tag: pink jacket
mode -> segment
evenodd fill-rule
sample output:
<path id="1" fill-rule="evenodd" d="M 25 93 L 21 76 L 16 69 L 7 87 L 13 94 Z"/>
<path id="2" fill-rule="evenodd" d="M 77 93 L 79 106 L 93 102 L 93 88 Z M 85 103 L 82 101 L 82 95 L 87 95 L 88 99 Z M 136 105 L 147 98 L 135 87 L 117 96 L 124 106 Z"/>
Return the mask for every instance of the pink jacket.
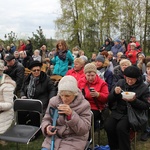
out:
<path id="1" fill-rule="evenodd" d="M 92 98 L 90 94 L 89 87 L 93 87 L 98 93 L 99 91 L 100 96 L 97 98 L 99 106 L 100 109 L 102 110 L 105 106 L 105 105 L 107 102 L 107 98 L 109 93 L 108 88 L 108 87 L 107 83 L 103 80 L 97 75 L 96 76 L 95 81 L 93 83 L 89 83 L 86 79 L 86 77 L 83 78 L 78 81 L 78 86 L 81 90 L 84 89 L 85 93 L 85 97 L 89 102 L 91 106 L 91 109 L 94 110 L 98 110 L 98 109 L 95 103 L 93 98 Z"/>
<path id="2" fill-rule="evenodd" d="M 55 135 L 55 150 L 71 150 L 75 149 L 78 150 L 82 150 L 84 149 L 88 138 L 89 132 L 91 125 L 91 120 L 90 105 L 88 101 L 86 100 L 85 99 L 80 90 L 79 89 L 79 93 L 75 99 L 70 105 L 70 106 L 73 111 L 71 118 L 72 119 L 68 121 L 65 115 L 59 115 L 59 117 L 57 120 L 56 127 L 57 131 L 57 135 Z M 46 148 L 49 150 L 50 150 L 51 139 L 52 138 L 44 134 L 45 127 L 49 124 L 51 124 L 51 118 L 49 114 L 49 107 L 57 108 L 60 105 L 58 104 L 62 104 L 62 101 L 58 95 L 50 99 L 46 113 L 44 117 L 41 125 L 43 134 L 46 136 L 42 145 L 42 147 Z"/>

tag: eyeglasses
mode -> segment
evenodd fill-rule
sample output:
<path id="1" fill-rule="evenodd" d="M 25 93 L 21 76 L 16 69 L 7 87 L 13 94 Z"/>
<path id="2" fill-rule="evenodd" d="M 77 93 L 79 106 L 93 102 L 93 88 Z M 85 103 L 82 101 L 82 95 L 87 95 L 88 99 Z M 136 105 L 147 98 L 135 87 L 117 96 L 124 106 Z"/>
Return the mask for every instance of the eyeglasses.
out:
<path id="1" fill-rule="evenodd" d="M 34 69 L 36 70 L 32 70 L 32 72 L 38 72 L 42 70 L 39 69 Z"/>

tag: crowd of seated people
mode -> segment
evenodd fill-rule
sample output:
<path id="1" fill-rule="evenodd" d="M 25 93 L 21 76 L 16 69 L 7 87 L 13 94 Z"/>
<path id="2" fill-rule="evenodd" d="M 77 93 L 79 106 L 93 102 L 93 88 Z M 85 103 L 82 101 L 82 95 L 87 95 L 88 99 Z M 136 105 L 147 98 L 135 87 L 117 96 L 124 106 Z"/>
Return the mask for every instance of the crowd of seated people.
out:
<path id="1" fill-rule="evenodd" d="M 72 133 L 77 139 L 79 135 L 75 133 L 76 129 L 69 127 L 68 131 L 68 135 L 61 135 L 60 126 L 67 124 L 73 119 L 74 123 L 74 112 L 80 118 L 79 112 L 74 108 L 72 103 L 78 99 L 82 100 L 85 98 L 89 103 L 90 109 L 93 112 L 95 121 L 100 118 L 102 111 L 107 105 L 111 107 L 111 114 L 106 123 L 105 124 L 105 129 L 107 133 L 109 145 L 111 149 L 119 149 L 124 150 L 123 146 L 126 150 L 130 150 L 129 125 L 124 126 L 116 125 L 120 123 L 115 116 L 119 115 L 112 115 L 115 113 L 123 113 L 120 118 L 126 121 L 127 116 L 125 107 L 126 105 L 121 97 L 121 90 L 131 90 L 135 87 L 138 89 L 142 84 L 145 89 L 146 94 L 150 96 L 149 89 L 148 87 L 150 82 L 149 75 L 149 61 L 148 56 L 145 56 L 138 42 L 136 42 L 135 37 L 132 37 L 132 42 L 127 45 L 119 39 L 114 40 L 114 43 L 108 39 L 106 39 L 105 43 L 97 53 L 93 53 L 89 62 L 85 52 L 77 47 L 75 47 L 70 51 L 65 40 L 59 40 L 56 45 L 53 51 L 48 51 L 46 45 L 41 46 L 40 50 L 37 49 L 33 52 L 32 42 L 28 40 L 26 45 L 20 40 L 20 47 L 11 53 L 6 53 L 2 46 L 0 46 L 0 58 L 5 61 L 4 73 L 10 76 L 16 83 L 14 94 L 23 99 L 37 99 L 42 100 L 44 113 L 45 114 L 42 125 L 42 131 L 45 136 L 57 135 L 59 137 L 69 137 Z M 48 132 L 52 129 L 51 122 L 47 121 L 48 108 L 52 106 L 59 109 L 58 104 L 67 100 L 71 102 L 64 107 L 72 112 L 68 114 L 65 109 L 63 115 L 72 119 L 68 120 L 63 117 L 62 123 L 58 120 L 55 132 Z M 68 75 L 68 84 L 76 80 L 79 92 L 75 93 L 71 86 L 65 90 L 65 86 L 61 91 L 58 84 L 58 88 L 56 88 L 50 78 L 51 75 L 61 76 L 62 78 L 66 76 L 66 87 L 67 85 L 67 77 Z M 139 107 L 136 103 L 141 103 L 146 99 L 139 95 L 138 91 L 134 90 L 136 93 L 136 97 L 131 100 L 131 104 L 138 109 L 149 109 L 149 103 L 147 102 L 143 103 L 143 108 Z M 30 124 L 35 125 L 39 125 L 36 121 L 35 114 L 20 113 L 20 123 L 26 123 L 27 121 L 22 119 L 25 115 L 29 117 L 31 121 Z M 56 106 L 52 103 L 53 99 L 59 100 Z M 44 141 L 43 148 L 47 148 L 47 143 Z M 116 104 L 112 112 L 112 107 L 114 104 L 114 99 Z M 125 135 L 119 131 L 123 129 L 126 134 Z M 127 73 L 127 68 L 130 68 L 130 74 Z M 118 107 L 122 107 L 124 109 L 119 111 Z M 145 127 L 144 134 L 149 126 Z M 70 82 L 70 76 L 74 77 Z M 59 150 L 63 149 L 60 144 Z M 113 122 L 113 126 L 108 126 Z M 138 76 L 134 75 L 137 71 Z M 60 121 L 62 116 L 60 112 Z M 127 139 L 120 138 L 124 136 Z M 84 137 L 85 132 L 81 135 Z M 115 133 L 111 133 L 112 129 Z M 49 137 L 45 139 L 51 140 Z M 79 96 L 84 95 L 84 98 Z M 113 143 L 111 139 L 115 140 Z M 124 88 L 125 84 L 127 88 Z M 88 119 L 88 125 L 90 123 Z M 86 133 L 87 131 L 89 128 L 86 129 Z M 86 145 L 83 141 L 84 146 Z M 132 83 L 131 81 L 136 81 Z M 87 111 L 85 111 L 87 116 Z M 70 143 L 68 138 L 68 142 Z"/>

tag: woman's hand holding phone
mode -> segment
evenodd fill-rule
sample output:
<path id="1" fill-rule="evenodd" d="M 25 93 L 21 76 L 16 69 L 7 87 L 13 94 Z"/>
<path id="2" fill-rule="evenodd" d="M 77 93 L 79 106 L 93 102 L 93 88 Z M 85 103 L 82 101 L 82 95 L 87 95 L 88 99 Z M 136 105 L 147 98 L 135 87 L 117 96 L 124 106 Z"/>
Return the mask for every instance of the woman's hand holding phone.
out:
<path id="1" fill-rule="evenodd" d="M 90 91 L 91 97 L 99 97 L 99 92 L 98 92 L 92 87 L 91 86 Z"/>

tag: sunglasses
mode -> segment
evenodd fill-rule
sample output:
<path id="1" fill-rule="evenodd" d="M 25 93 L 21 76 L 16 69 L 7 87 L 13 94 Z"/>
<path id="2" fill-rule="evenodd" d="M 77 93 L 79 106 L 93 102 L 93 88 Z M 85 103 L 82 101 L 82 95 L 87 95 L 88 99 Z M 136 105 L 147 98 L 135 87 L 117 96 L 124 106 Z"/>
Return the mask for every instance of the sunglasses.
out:
<path id="1" fill-rule="evenodd" d="M 39 69 L 34 69 L 36 70 L 32 70 L 32 72 L 38 72 L 42 70 Z"/>

